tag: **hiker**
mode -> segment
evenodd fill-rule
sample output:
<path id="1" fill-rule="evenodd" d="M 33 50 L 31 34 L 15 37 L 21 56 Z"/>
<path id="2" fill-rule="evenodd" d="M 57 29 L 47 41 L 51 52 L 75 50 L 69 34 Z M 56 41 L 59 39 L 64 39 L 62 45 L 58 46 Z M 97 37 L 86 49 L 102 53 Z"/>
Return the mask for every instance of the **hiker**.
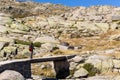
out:
<path id="1" fill-rule="evenodd" d="M 29 46 L 29 51 L 31 52 L 30 57 L 31 60 L 33 57 L 33 52 L 34 46 L 32 42 Z"/>

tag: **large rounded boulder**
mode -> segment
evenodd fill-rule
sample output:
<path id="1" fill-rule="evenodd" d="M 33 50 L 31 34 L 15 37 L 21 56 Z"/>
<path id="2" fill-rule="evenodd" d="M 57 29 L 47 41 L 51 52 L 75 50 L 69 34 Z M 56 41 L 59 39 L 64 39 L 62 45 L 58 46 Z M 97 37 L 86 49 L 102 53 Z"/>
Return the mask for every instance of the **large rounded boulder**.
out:
<path id="1" fill-rule="evenodd" d="M 0 80 L 25 80 L 25 79 L 19 72 L 11 70 L 6 70 L 0 74 Z"/>

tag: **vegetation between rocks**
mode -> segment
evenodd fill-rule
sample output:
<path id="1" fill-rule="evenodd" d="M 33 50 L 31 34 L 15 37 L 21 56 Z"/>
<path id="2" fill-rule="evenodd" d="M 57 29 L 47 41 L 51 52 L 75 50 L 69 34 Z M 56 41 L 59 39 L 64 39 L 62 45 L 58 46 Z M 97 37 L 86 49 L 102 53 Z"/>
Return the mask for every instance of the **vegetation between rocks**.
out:
<path id="1" fill-rule="evenodd" d="M 100 71 L 99 69 L 98 71 L 98 69 L 94 67 L 95 66 L 89 63 L 85 63 L 87 64 L 84 64 L 83 68 L 84 68 L 89 72 L 88 76 L 94 76 L 98 73 L 99 75 Z"/>
<path id="2" fill-rule="evenodd" d="M 33 42 L 29 41 L 25 41 L 17 39 L 16 38 L 14 42 L 16 43 L 14 44 L 20 44 L 27 45 L 31 45 L 29 44 Z M 37 42 L 33 43 L 35 47 L 41 47 L 41 43 L 40 42 Z"/>

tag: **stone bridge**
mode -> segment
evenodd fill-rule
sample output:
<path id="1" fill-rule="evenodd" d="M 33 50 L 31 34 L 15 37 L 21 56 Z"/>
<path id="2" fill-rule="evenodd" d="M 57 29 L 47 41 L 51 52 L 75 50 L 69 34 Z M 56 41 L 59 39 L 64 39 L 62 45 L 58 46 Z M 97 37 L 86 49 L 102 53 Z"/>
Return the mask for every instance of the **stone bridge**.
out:
<path id="1" fill-rule="evenodd" d="M 62 79 L 68 76 L 69 74 L 69 65 L 70 67 L 68 60 L 69 59 L 73 58 L 74 57 L 76 56 L 74 55 L 68 55 L 66 56 L 56 56 L 48 57 L 33 59 L 21 59 L 17 60 L 5 61 L 0 62 L 0 73 L 1 73 L 6 70 L 12 70 L 16 71 L 20 73 L 26 78 L 31 78 L 31 63 L 37 63 L 42 62 L 53 61 L 54 65 L 54 67 L 56 74 L 56 78 Z"/>

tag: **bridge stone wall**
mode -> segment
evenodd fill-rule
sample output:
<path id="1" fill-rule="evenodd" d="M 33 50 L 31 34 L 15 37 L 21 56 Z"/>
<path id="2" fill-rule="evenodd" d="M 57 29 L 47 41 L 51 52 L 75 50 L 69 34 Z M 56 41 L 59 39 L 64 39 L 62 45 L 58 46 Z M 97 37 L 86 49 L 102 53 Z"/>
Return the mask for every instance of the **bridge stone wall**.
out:
<path id="1" fill-rule="evenodd" d="M 29 61 L 24 61 L 20 60 L 22 61 L 12 61 L 5 63 L 7 62 L 5 62 L 0 65 L 0 73 L 6 70 L 12 70 L 16 71 L 20 73 L 26 78 L 31 78 L 31 65 Z"/>
<path id="2" fill-rule="evenodd" d="M 16 60 L 6 61 L 0 62 L 0 73 L 1 73 L 6 70 L 12 70 L 16 71 L 20 73 L 25 77 L 23 78 L 31 78 L 31 63 L 36 63 L 49 61 L 53 61 L 54 62 L 54 66 L 57 76 L 56 74 L 56 78 L 62 78 L 60 79 L 64 78 L 69 75 L 69 62 L 66 60 L 72 58 L 76 55 L 71 55 L 73 56 L 57 56 L 44 58 L 32 59 L 24 59 Z"/>

